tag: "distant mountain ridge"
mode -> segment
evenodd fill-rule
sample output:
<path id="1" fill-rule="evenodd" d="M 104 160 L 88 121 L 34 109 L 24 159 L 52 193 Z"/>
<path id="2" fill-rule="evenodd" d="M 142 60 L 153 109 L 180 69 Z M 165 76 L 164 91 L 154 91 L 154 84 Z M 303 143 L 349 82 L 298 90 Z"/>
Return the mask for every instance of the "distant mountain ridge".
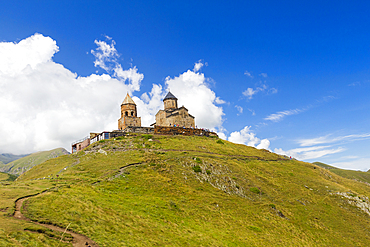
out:
<path id="1" fill-rule="evenodd" d="M 4 158 L 13 159 L 16 157 L 21 157 L 5 164 L 0 163 L 0 172 L 3 172 L 19 176 L 20 175 L 33 167 L 46 161 L 50 159 L 58 157 L 62 155 L 69 154 L 69 152 L 63 148 L 59 148 L 47 151 L 42 151 L 34 153 L 27 155 L 22 155 L 2 154 Z"/>
<path id="2" fill-rule="evenodd" d="M 370 170 L 366 172 L 361 171 L 349 170 L 342 169 L 325 164 L 321 162 L 313 162 L 313 164 L 314 164 L 325 169 L 329 170 L 334 173 L 340 176 L 345 178 L 352 179 L 362 182 L 369 183 L 370 185 Z"/>
<path id="3" fill-rule="evenodd" d="M 30 155 L 31 154 L 26 154 L 16 155 L 8 153 L 2 153 L 4 154 L 0 154 L 0 165 L 2 164 L 6 164 L 18 159 L 19 159 L 26 156 Z"/>

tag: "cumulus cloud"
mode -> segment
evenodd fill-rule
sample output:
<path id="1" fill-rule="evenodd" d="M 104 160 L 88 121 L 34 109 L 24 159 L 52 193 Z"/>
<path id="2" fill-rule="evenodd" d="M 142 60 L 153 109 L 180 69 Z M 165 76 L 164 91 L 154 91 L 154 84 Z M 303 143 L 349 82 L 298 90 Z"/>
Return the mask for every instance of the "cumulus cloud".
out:
<path id="1" fill-rule="evenodd" d="M 207 83 L 207 79 L 204 74 L 199 72 L 199 67 L 195 66 L 194 70 L 189 70 L 175 77 L 167 77 L 165 80 L 165 88 L 157 84 L 153 84 L 153 88 L 150 94 L 145 93 L 139 98 L 132 99 L 138 104 L 138 112 L 141 116 L 145 116 L 142 120 L 142 125 L 148 125 L 155 122 L 155 115 L 159 109 L 163 109 L 163 102 L 162 100 L 169 90 L 178 98 L 178 103 L 179 107 L 184 106 L 188 109 L 191 115 L 196 116 L 195 120 L 198 127 L 208 128 L 219 132 L 222 128 L 223 117 L 224 113 L 222 107 L 216 105 L 226 103 L 216 96 L 215 92 L 211 90 Z"/>
<path id="2" fill-rule="evenodd" d="M 117 70 L 117 75 L 113 77 L 107 74 L 98 75 L 94 74 L 84 77 L 80 77 L 67 69 L 62 65 L 54 62 L 52 58 L 59 49 L 55 41 L 38 33 L 17 43 L 9 42 L 0 42 L 0 103 L 2 107 L 0 114 L 0 129 L 3 130 L 0 142 L 0 152 L 26 153 L 63 146 L 69 148 L 71 142 L 86 135 L 91 131 L 99 131 L 116 129 L 120 111 L 119 107 L 127 92 L 139 89 L 142 77 L 135 67 L 128 70 L 120 70 L 114 60 L 117 56 L 114 46 L 114 41 L 110 46 L 102 41 L 96 42 L 99 48 L 93 52 L 97 59 L 95 65 L 108 70 Z M 107 65 L 107 61 L 114 61 L 111 68 Z M 110 55 L 113 60 L 109 60 Z"/>
<path id="3" fill-rule="evenodd" d="M 18 73 L 27 68 L 31 69 L 35 69 L 39 65 L 47 62 L 51 60 L 55 53 L 59 51 L 59 47 L 56 45 L 56 41 L 53 40 L 49 37 L 45 37 L 40 34 L 36 34 L 26 39 L 22 40 L 18 43 L 8 42 L 1 42 L 0 45 L 0 74 L 5 75 L 13 76 Z"/>
<path id="4" fill-rule="evenodd" d="M 196 72 L 198 72 L 204 65 L 201 61 L 200 59 L 197 63 L 195 63 L 193 71 Z"/>
<path id="5" fill-rule="evenodd" d="M 95 40 L 94 42 L 97 46 L 96 50 L 91 50 L 91 52 L 95 57 L 94 66 L 96 67 L 100 67 L 106 71 L 109 72 L 114 69 L 114 68 L 117 64 L 117 59 L 119 56 L 117 51 L 114 45 L 115 45 L 115 41 L 110 39 L 111 40 L 111 44 L 106 43 L 105 41 L 101 41 Z"/>
<path id="6" fill-rule="evenodd" d="M 267 138 L 262 140 L 257 137 L 256 137 L 255 133 L 254 133 L 250 130 L 251 126 L 245 126 L 242 130 L 233 132 L 230 135 L 228 139 L 229 141 L 240 144 L 243 144 L 261 149 L 268 149 L 270 144 L 270 142 Z"/>
<path id="7" fill-rule="evenodd" d="M 135 91 L 140 91 L 140 84 L 144 77 L 143 73 L 139 73 L 137 68 L 135 67 L 125 70 L 122 67 L 120 63 L 119 65 L 118 58 L 120 57 L 114 45 L 116 44 L 114 40 L 107 36 L 105 37 L 112 43 L 108 44 L 108 42 L 95 40 L 94 43 L 98 46 L 95 50 L 91 50 L 91 52 L 95 57 L 94 66 L 99 67 L 105 70 L 106 72 L 111 73 L 113 72 L 114 77 L 124 82 L 129 81 L 130 92 Z"/>
<path id="8" fill-rule="evenodd" d="M 270 115 L 263 119 L 266 120 L 267 120 L 275 122 L 281 121 L 285 116 L 294 115 L 298 114 L 304 111 L 300 109 L 293 109 L 295 110 L 291 110 L 281 111 Z"/>
<path id="9" fill-rule="evenodd" d="M 134 91 L 139 91 L 144 75 L 135 67 L 124 69 L 119 62 L 119 54 L 116 49 L 114 40 L 108 36 L 106 41 L 95 40 L 96 48 L 90 52 L 95 58 L 94 65 L 98 68 L 103 70 L 103 74 L 94 74 L 84 77 L 70 71 L 61 64 L 54 62 L 52 58 L 59 49 L 55 40 L 40 34 L 35 34 L 17 43 L 7 42 L 0 42 L 0 103 L 2 107 L 0 114 L 0 127 L 3 131 L 0 143 L 0 153 L 9 152 L 19 154 L 61 147 L 69 149 L 72 142 L 87 135 L 91 132 L 111 131 L 117 128 L 117 121 L 120 116 L 120 105 L 128 91 L 131 96 Z M 188 70 L 177 76 L 165 78 L 164 85 L 153 84 L 151 91 L 141 93 L 140 97 L 132 96 L 137 105 L 138 115 L 142 117 L 142 126 L 148 126 L 155 121 L 155 115 L 159 109 L 163 109 L 163 99 L 169 89 L 178 99 L 179 106 L 183 105 L 188 108 L 190 114 L 194 115 L 198 127 L 208 128 L 218 132 L 221 138 L 226 139 L 226 130 L 222 127 L 224 112 L 220 105 L 226 102 L 216 95 L 209 84 L 212 80 L 199 71 L 206 64 L 198 61 L 195 65 L 193 70 Z"/>

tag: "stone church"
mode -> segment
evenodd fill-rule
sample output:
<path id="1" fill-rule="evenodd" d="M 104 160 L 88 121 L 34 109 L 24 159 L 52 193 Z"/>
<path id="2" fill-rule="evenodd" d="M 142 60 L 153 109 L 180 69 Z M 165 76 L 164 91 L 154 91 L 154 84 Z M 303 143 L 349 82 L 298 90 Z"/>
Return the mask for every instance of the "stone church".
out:
<path id="1" fill-rule="evenodd" d="M 163 100 L 164 104 L 164 110 L 159 110 L 155 117 L 157 121 L 150 126 L 174 127 L 195 128 L 195 117 L 189 114 L 187 109 L 183 106 L 178 108 L 177 99 L 170 91 Z M 141 127 L 141 117 L 137 117 L 137 108 L 135 103 L 129 95 L 128 92 L 125 98 L 121 105 L 121 117 L 118 121 L 118 130 L 124 130 L 128 127 Z"/>
<path id="2" fill-rule="evenodd" d="M 128 92 L 121 106 L 121 117 L 118 121 L 118 129 L 120 130 L 124 130 L 125 128 L 130 126 L 135 127 L 141 127 L 141 117 L 137 117 L 137 108 L 135 103 L 129 95 Z"/>
<path id="3" fill-rule="evenodd" d="M 194 116 L 193 116 L 188 113 L 188 109 L 187 109 L 183 106 L 179 108 L 178 107 L 177 103 L 177 99 L 170 91 L 163 100 L 164 104 L 164 110 L 159 110 L 155 117 L 156 117 L 156 122 L 151 125 L 160 126 L 175 126 L 189 128 L 194 128 L 195 126 L 195 120 Z"/>

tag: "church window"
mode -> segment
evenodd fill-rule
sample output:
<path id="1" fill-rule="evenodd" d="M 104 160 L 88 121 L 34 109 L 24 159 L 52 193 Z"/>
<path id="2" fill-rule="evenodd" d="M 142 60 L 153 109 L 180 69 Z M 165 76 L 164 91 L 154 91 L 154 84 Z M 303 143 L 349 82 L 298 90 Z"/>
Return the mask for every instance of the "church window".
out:
<path id="1" fill-rule="evenodd" d="M 128 112 L 126 110 L 125 115 L 126 116 L 128 116 Z"/>
<path id="2" fill-rule="evenodd" d="M 132 110 L 131 115 L 132 116 L 134 116 L 134 112 Z"/>

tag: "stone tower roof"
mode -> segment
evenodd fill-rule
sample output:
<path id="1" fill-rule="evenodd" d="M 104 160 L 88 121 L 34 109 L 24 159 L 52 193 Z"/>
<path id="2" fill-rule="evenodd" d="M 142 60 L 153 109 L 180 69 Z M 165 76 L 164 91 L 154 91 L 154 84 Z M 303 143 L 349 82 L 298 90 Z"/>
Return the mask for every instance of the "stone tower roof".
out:
<path id="1" fill-rule="evenodd" d="M 129 95 L 128 92 L 123 102 L 121 103 L 124 104 L 134 104 L 137 105 L 135 103 Z"/>
<path id="2" fill-rule="evenodd" d="M 168 92 L 168 93 L 164 99 L 163 100 L 163 101 L 167 99 L 176 99 L 177 101 L 177 98 L 170 92 Z"/>

